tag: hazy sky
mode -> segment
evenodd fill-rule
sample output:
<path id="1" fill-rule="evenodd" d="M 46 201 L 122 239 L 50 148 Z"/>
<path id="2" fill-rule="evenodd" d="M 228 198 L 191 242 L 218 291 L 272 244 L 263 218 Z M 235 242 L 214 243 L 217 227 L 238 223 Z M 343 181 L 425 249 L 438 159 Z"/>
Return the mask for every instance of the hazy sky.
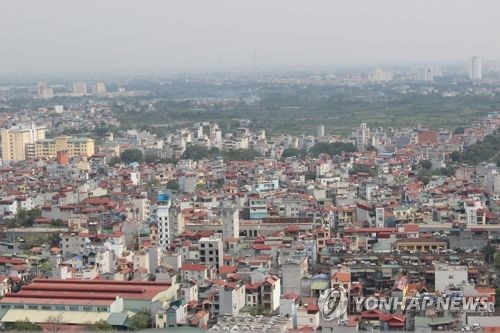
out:
<path id="1" fill-rule="evenodd" d="M 474 54 L 486 59 L 500 59 L 500 1 L 495 0 L 300 0 L 46 0 L 0 0 L 0 72 L 28 71 L 131 70 L 135 71 L 161 69 L 182 70 L 252 68 L 255 60 L 258 67 L 294 67 L 397 63 L 463 61 Z"/>

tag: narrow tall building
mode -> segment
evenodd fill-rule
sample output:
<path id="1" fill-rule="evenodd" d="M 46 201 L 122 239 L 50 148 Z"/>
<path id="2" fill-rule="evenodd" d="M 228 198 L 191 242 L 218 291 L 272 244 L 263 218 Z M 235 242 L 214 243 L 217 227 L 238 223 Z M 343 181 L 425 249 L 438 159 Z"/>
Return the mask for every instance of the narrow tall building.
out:
<path id="1" fill-rule="evenodd" d="M 39 81 L 37 84 L 37 97 L 40 98 L 45 99 L 49 99 L 53 97 L 53 89 L 46 83 L 48 82 Z"/>
<path id="2" fill-rule="evenodd" d="M 237 208 L 231 207 L 225 207 L 222 211 L 223 233 L 223 239 L 234 238 L 239 238 L 239 212 Z"/>
<path id="3" fill-rule="evenodd" d="M 319 125 L 317 128 L 317 137 L 324 137 L 325 135 L 325 126 L 323 125 Z"/>
<path id="4" fill-rule="evenodd" d="M 158 245 L 163 246 L 169 246 L 171 238 L 170 231 L 170 208 L 171 204 L 169 196 L 166 194 L 158 194 L 156 204 L 152 206 L 150 210 L 151 218 L 151 222 L 156 223 L 158 228 Z"/>
<path id="5" fill-rule="evenodd" d="M 73 83 L 73 93 L 76 95 L 83 95 L 87 94 L 87 86 L 85 82 L 77 82 Z"/>
<path id="6" fill-rule="evenodd" d="M 472 80 L 481 80 L 482 78 L 482 62 L 480 57 L 475 56 L 470 59 L 469 64 L 468 73 L 469 71 L 469 78 Z"/>

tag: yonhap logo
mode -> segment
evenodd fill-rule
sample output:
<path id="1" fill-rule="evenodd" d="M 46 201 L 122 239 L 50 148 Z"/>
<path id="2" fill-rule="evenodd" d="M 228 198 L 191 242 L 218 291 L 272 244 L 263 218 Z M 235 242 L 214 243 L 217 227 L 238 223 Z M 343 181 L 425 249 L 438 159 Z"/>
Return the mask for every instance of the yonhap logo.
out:
<path id="1" fill-rule="evenodd" d="M 330 321 L 340 317 L 347 312 L 348 304 L 348 298 L 346 290 L 341 286 L 329 289 L 323 291 L 320 295 L 318 302 L 318 306 L 320 310 L 322 318 L 327 321 Z"/>

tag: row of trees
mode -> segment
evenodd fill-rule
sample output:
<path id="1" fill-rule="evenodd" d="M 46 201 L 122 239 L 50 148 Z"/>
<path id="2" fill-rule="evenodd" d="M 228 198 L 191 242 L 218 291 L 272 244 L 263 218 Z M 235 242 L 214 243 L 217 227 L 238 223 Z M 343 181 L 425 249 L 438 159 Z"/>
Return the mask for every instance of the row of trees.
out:
<path id="1" fill-rule="evenodd" d="M 296 157 L 303 158 L 310 156 L 311 157 L 317 157 L 322 154 L 327 154 L 331 156 L 340 155 L 344 152 L 356 152 L 356 147 L 351 143 L 336 142 L 334 143 L 319 142 L 314 145 L 308 151 L 304 149 L 288 148 L 283 151 L 282 158 L 292 157 Z"/>
<path id="2" fill-rule="evenodd" d="M 260 153 L 252 149 L 238 149 L 227 151 L 221 151 L 217 148 L 213 147 L 209 149 L 207 147 L 199 146 L 191 145 L 193 146 L 188 146 L 182 155 L 180 159 L 190 159 L 194 160 L 222 158 L 226 161 L 250 161 L 262 155 Z"/>
<path id="3" fill-rule="evenodd" d="M 222 151 L 215 147 L 209 149 L 203 146 L 189 145 L 181 156 L 181 159 L 189 159 L 196 160 L 222 158 L 226 161 L 250 161 L 258 157 L 262 157 L 260 153 L 252 149 L 236 149 L 228 151 Z M 290 148 L 283 151 L 283 158 L 295 156 L 302 158 L 309 156 L 316 157 L 322 154 L 328 154 L 332 156 L 339 155 L 343 152 L 352 152 L 356 151 L 356 147 L 351 143 L 344 143 L 340 142 L 334 143 L 325 143 L 321 142 L 314 145 L 309 151 Z M 139 149 L 129 149 L 122 152 L 121 157 L 113 157 L 109 164 L 113 166 L 121 162 L 126 163 L 140 162 L 146 160 Z"/>
<path id="4" fill-rule="evenodd" d="M 500 166 L 500 133 L 490 135 L 486 136 L 483 141 L 474 144 L 469 147 L 465 152 L 461 153 L 457 151 L 450 154 L 450 159 L 455 162 L 459 163 L 463 163 L 471 165 L 476 165 L 482 162 L 493 162 Z"/>

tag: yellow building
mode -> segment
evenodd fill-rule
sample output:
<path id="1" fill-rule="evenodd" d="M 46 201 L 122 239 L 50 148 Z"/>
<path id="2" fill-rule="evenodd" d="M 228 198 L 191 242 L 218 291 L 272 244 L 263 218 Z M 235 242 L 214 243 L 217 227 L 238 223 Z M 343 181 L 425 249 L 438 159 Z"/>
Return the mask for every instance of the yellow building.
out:
<path id="1" fill-rule="evenodd" d="M 4 161 L 21 161 L 27 159 L 34 158 L 35 156 L 34 145 L 37 140 L 45 139 L 45 127 L 39 127 L 34 124 L 28 124 L 26 125 L 20 125 L 12 127 L 8 129 L 4 128 L 0 132 L 1 139 L 2 157 Z"/>
<path id="2" fill-rule="evenodd" d="M 94 140 L 90 138 L 79 138 L 67 136 L 62 136 L 50 139 L 38 140 L 35 144 L 35 157 L 45 157 L 52 158 L 56 157 L 58 151 L 66 151 L 70 157 L 75 156 L 84 156 L 91 157 L 94 153 Z"/>

